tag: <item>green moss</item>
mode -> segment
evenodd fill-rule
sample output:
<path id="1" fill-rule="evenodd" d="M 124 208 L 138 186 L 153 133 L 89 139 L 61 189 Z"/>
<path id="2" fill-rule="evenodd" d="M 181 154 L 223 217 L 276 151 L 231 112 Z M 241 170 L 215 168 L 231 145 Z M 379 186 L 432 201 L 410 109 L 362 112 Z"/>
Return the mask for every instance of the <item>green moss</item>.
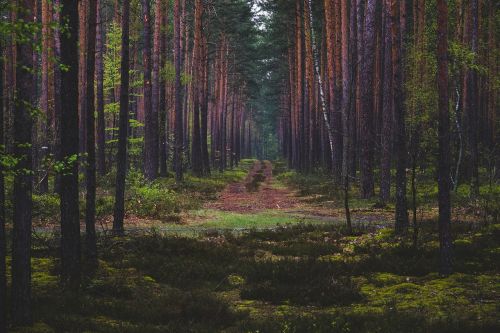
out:
<path id="1" fill-rule="evenodd" d="M 12 330 L 11 332 L 14 333 L 53 333 L 57 332 L 45 323 L 41 322 L 35 322 L 32 327 L 17 328 Z"/>
<path id="2" fill-rule="evenodd" d="M 236 274 L 230 274 L 227 279 L 230 286 L 240 286 L 244 284 L 245 283 L 245 279 L 241 276 Z"/>

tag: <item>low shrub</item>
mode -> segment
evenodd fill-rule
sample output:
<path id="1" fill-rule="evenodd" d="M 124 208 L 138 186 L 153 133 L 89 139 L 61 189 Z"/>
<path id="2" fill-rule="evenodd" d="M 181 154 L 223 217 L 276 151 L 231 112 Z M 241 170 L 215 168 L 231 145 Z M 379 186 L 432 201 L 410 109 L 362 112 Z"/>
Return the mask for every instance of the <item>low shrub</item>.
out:
<path id="1" fill-rule="evenodd" d="M 33 194 L 33 218 L 43 220 L 58 220 L 60 215 L 60 200 L 58 195 L 52 194 Z"/>

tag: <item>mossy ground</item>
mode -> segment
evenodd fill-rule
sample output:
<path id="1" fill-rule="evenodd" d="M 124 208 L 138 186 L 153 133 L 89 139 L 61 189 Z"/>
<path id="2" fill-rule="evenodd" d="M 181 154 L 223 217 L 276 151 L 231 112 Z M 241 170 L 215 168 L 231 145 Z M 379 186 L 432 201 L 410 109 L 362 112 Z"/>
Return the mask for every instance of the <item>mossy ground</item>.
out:
<path id="1" fill-rule="evenodd" d="M 35 251 L 33 280 L 35 328 L 13 330 L 16 332 L 497 332 L 500 327 L 499 319 L 500 276 L 499 225 L 478 228 L 463 224 L 454 226 L 456 254 L 455 273 L 447 277 L 437 275 L 437 243 L 434 225 L 425 225 L 422 231 L 422 243 L 418 249 L 413 248 L 410 239 L 395 237 L 390 229 L 358 229 L 349 237 L 339 226 L 299 224 L 260 231 L 251 231 L 238 236 L 229 233 L 195 237 L 168 236 L 155 233 L 125 238 L 112 238 L 100 243 L 101 256 L 98 272 L 84 279 L 82 290 L 77 293 L 66 292 L 58 287 L 56 253 L 39 243 Z"/>

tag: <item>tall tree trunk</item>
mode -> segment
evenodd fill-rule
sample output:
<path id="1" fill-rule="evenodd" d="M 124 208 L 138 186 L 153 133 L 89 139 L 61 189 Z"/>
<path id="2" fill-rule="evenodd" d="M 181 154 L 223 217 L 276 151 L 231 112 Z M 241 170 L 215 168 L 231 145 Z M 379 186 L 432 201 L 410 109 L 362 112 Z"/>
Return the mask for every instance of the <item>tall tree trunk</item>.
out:
<path id="1" fill-rule="evenodd" d="M 62 114 L 61 83 L 61 72 L 59 66 L 54 66 L 54 132 L 55 136 L 54 143 L 54 155 L 55 161 L 60 162 L 61 160 L 61 118 Z M 61 34 L 59 28 L 54 29 L 54 52 L 56 59 L 61 59 Z M 54 190 L 55 193 L 60 193 L 60 185 L 61 175 L 57 173 L 55 177 Z M 60 10 L 54 10 L 53 19 L 54 22 L 60 23 Z M 54 0 L 54 8 L 60 8 L 60 0 Z"/>
<path id="2" fill-rule="evenodd" d="M 12 295 L 16 295 L 12 299 L 12 320 L 15 325 L 26 325 L 32 323 L 31 296 L 31 234 L 32 212 L 32 152 L 31 148 L 32 138 L 32 127 L 33 123 L 31 112 L 33 105 L 34 85 L 33 70 L 32 46 L 30 42 L 21 43 L 16 41 L 16 63 L 15 72 L 16 90 L 14 108 L 14 156 L 18 161 L 15 168 L 13 206 L 13 232 L 12 255 Z M 34 22 L 36 15 L 34 11 L 35 4 L 33 0 L 23 0 L 19 2 L 20 9 L 18 18 L 26 22 Z"/>
<path id="3" fill-rule="evenodd" d="M 125 184 L 127 169 L 127 148 L 128 134 L 129 92 L 129 60 L 130 56 L 129 49 L 129 17 L 130 3 L 127 1 L 122 1 L 122 12 L 121 25 L 122 29 L 121 52 L 121 66 L 120 70 L 121 74 L 120 95 L 119 129 L 117 161 L 117 170 L 116 181 L 114 214 L 113 225 L 113 229 L 116 234 L 123 234 L 124 230 L 125 200 Z"/>
<path id="4" fill-rule="evenodd" d="M 451 226 L 450 220 L 451 216 L 450 187 L 450 131 L 449 108 L 448 85 L 448 6 L 446 0 L 438 0 L 437 3 L 437 44 L 437 52 L 438 72 L 437 76 L 438 90 L 438 100 L 439 116 L 438 135 L 439 141 L 438 176 L 439 226 L 440 254 L 440 270 L 441 274 L 447 275 L 452 272 L 452 251 Z"/>
<path id="5" fill-rule="evenodd" d="M 341 55 L 342 77 L 342 106 L 341 110 L 342 122 L 342 145 L 343 143 L 342 167 L 341 171 L 344 195 L 344 207 L 345 211 L 347 228 L 350 234 L 352 230 L 349 202 L 349 162 L 348 155 L 350 150 L 349 117 L 349 113 L 351 102 L 351 81 L 349 57 L 349 36 L 348 31 L 349 27 L 348 22 L 348 0 L 341 0 Z"/>
<path id="6" fill-rule="evenodd" d="M 152 59 L 153 63 L 152 70 L 152 100 L 151 104 L 153 117 L 156 121 L 156 128 L 154 128 L 155 134 L 154 132 L 156 143 L 156 158 L 152 161 L 156 166 L 155 170 L 158 170 L 160 159 L 160 153 L 158 150 L 160 147 L 159 134 L 158 132 L 160 127 L 163 129 L 163 127 L 158 125 L 158 121 L 160 114 L 160 107 L 162 94 L 160 74 L 162 50 L 162 31 L 161 31 L 163 24 L 163 1 L 157 0 L 155 6 L 154 13 L 155 11 L 155 17 L 153 39 L 153 52 Z"/>
<path id="7" fill-rule="evenodd" d="M 97 265 L 97 245 L 95 225 L 96 203 L 96 173 L 95 124 L 95 99 L 94 86 L 96 55 L 96 31 L 97 5 L 96 0 L 89 0 L 89 7 L 88 29 L 87 50 L 87 81 L 86 94 L 87 98 L 86 119 L 86 151 L 87 155 L 86 172 L 86 210 L 85 214 L 86 228 L 86 255 L 87 259 L 91 265 Z"/>
<path id="8" fill-rule="evenodd" d="M 396 160 L 396 206 L 395 225 L 396 233 L 400 234 L 406 232 L 408 227 L 407 199 L 406 198 L 406 162 L 407 158 L 406 141 L 405 114 L 405 109 L 403 97 L 403 90 L 401 56 L 400 11 L 400 5 L 398 0 L 392 0 L 391 9 L 392 58 L 393 68 L 392 85 L 395 121 L 395 146 L 397 147 Z"/>
<path id="9" fill-rule="evenodd" d="M 96 57 L 95 61 L 96 71 L 96 102 L 97 124 L 97 170 L 100 176 L 104 176 L 106 173 L 105 146 L 106 137 L 105 130 L 104 98 L 104 59 L 103 61 L 104 47 L 103 39 L 104 31 L 104 24 L 102 14 L 102 0 L 97 0 L 97 10 L 96 19 L 97 23 L 96 30 Z"/>
<path id="10" fill-rule="evenodd" d="M 209 61 L 208 54 L 207 37 L 203 35 L 202 46 L 202 52 L 203 86 L 201 106 L 201 149 L 203 161 L 203 172 L 206 176 L 210 174 L 210 163 L 208 149 L 208 108 L 209 98 L 208 94 L 209 84 Z"/>
<path id="11" fill-rule="evenodd" d="M 303 67 L 303 34 L 302 21 L 303 23 L 301 2 L 298 0 L 296 1 L 295 38 L 295 46 L 296 54 L 295 59 L 296 63 L 295 67 L 296 71 L 295 75 L 296 79 L 295 83 L 296 85 L 296 106 L 297 128 L 296 146 L 297 148 L 297 167 L 303 171 L 304 155 L 304 106 Z"/>
<path id="12" fill-rule="evenodd" d="M 182 59 L 181 46 L 181 30 L 180 14 L 181 10 L 180 5 L 180 0 L 174 0 L 174 54 L 175 72 L 174 95 L 175 104 L 174 107 L 175 118 L 174 149 L 174 153 L 176 181 L 180 183 L 183 179 L 183 122 L 181 74 L 181 63 Z"/>
<path id="13" fill-rule="evenodd" d="M 79 150 L 81 153 L 85 153 L 86 133 L 86 123 L 85 119 L 87 103 L 86 89 L 87 73 L 86 67 L 87 61 L 87 56 L 88 56 L 86 47 L 79 47 L 79 69 L 78 73 L 79 77 L 78 93 L 79 107 L 79 143 L 80 147 Z M 88 18 L 88 5 L 90 0 L 78 0 L 79 18 L 79 44 L 83 46 L 87 44 Z"/>
<path id="14" fill-rule="evenodd" d="M 150 11 L 150 0 L 142 0 L 143 26 L 143 38 L 144 42 L 143 51 L 144 81 L 143 87 L 144 91 L 144 103 L 145 125 L 145 143 L 144 147 L 145 157 L 145 175 L 148 180 L 153 180 L 157 178 L 158 174 L 158 107 L 152 107 L 152 99 L 153 95 L 151 77 L 151 34 Z M 155 58 L 158 58 L 159 52 L 155 52 Z M 159 47 L 159 43 L 156 43 L 158 50 L 154 51 L 159 51 Z M 158 60 L 156 60 L 156 64 L 158 64 Z"/>
<path id="15" fill-rule="evenodd" d="M 192 133 L 191 160 L 192 168 L 194 175 L 199 176 L 203 175 L 203 160 L 201 146 L 200 117 L 200 107 L 203 102 L 202 98 L 203 80 L 202 65 L 203 67 L 201 46 L 202 40 L 202 27 L 203 5 L 201 0 L 196 0 L 195 3 L 194 40 L 192 65 L 193 69 L 193 122 Z"/>
<path id="16" fill-rule="evenodd" d="M 160 91 L 159 100 L 160 98 L 159 107 L 159 158 L 159 173 L 161 177 L 167 177 L 168 142 L 167 109 L 170 109 L 170 103 L 167 103 L 167 98 L 170 102 L 169 96 L 170 84 L 166 83 L 159 74 L 159 87 Z M 163 27 L 167 27 L 167 15 L 161 14 L 160 43 L 160 51 L 161 55 L 160 60 L 160 67 L 163 68 L 167 60 L 167 45 L 166 34 Z M 166 10 L 163 5 L 160 11 Z"/>
<path id="17" fill-rule="evenodd" d="M 317 86 L 318 86 L 324 123 L 327 130 L 328 138 L 330 146 L 332 164 L 334 159 L 333 155 L 334 147 L 333 148 L 334 136 L 333 131 L 330 125 L 329 115 L 328 117 L 325 95 L 323 89 L 323 82 L 320 73 L 318 52 L 315 41 L 314 31 L 312 31 L 311 35 L 313 56 L 314 68 Z M 311 0 L 306 0 L 306 4 L 305 4 L 308 8 L 308 17 L 304 18 L 309 21 L 311 27 L 313 24 L 313 18 L 312 13 Z"/>
<path id="18" fill-rule="evenodd" d="M 4 171 L 3 165 L 0 163 L 0 333 L 7 333 L 7 291 L 6 268 L 6 245 L 5 222 L 5 194 Z M 3 42 L 0 42 L 0 146 L 3 146 L 5 142 L 4 133 L 4 60 L 4 47 Z M 5 146 L 1 149 L 4 150 Z"/>
<path id="19" fill-rule="evenodd" d="M 78 72 L 79 64 L 78 43 L 79 15 L 77 2 L 69 0 L 62 0 L 61 19 L 67 21 L 67 32 L 61 35 L 61 62 L 69 69 L 61 72 L 61 105 L 63 106 L 61 114 L 61 158 L 64 164 L 64 170 L 61 176 L 61 187 L 60 191 L 61 201 L 61 246 L 62 282 L 76 289 L 80 282 L 80 263 L 81 259 L 80 236 L 78 174 L 79 131 L 78 112 Z"/>
<path id="20" fill-rule="evenodd" d="M 43 141 L 40 143 L 46 147 L 41 149 L 42 152 L 43 150 L 41 168 L 42 173 L 40 176 L 40 193 L 48 193 L 48 174 L 49 170 L 45 169 L 47 163 L 43 163 L 43 159 L 47 158 L 51 150 L 53 138 L 52 123 L 53 125 L 53 105 L 50 92 L 52 84 L 53 73 L 51 64 L 53 63 L 52 56 L 52 47 L 51 43 L 52 37 L 50 24 L 52 20 L 51 9 L 51 5 L 48 0 L 42 0 L 42 46 L 41 65 L 42 69 L 41 74 L 41 87 L 40 106 L 41 110 L 45 115 L 45 123 L 41 127 L 44 133 L 42 133 Z"/>
<path id="21" fill-rule="evenodd" d="M 479 195 L 479 164 L 478 141 L 478 120 L 480 117 L 478 86 L 478 79 L 477 70 L 473 68 L 467 70 L 467 114 L 469 147 L 470 151 L 471 191 L 472 197 L 477 198 Z M 478 48 L 479 12 L 479 8 L 478 0 L 470 0 L 469 3 L 470 9 L 469 13 L 470 17 L 470 42 L 471 50 L 475 55 L 478 62 L 479 60 Z"/>
<path id="22" fill-rule="evenodd" d="M 384 45 L 383 58 L 383 82 L 382 113 L 381 146 L 380 177 L 380 200 L 383 204 L 387 203 L 390 198 L 391 178 L 392 143 L 393 104 L 392 76 L 393 76 L 392 60 L 391 23 L 391 0 L 384 0 L 383 9 L 384 19 L 383 26 Z"/>
<path id="23" fill-rule="evenodd" d="M 361 66 L 361 73 L 360 77 L 361 93 L 360 127 L 361 131 L 360 139 L 361 149 L 360 159 L 361 181 L 361 196 L 364 198 L 371 198 L 374 194 L 373 157 L 374 153 L 373 112 L 374 107 L 373 84 L 375 49 L 375 36 L 376 0 L 367 0 L 363 41 L 363 56 Z"/>

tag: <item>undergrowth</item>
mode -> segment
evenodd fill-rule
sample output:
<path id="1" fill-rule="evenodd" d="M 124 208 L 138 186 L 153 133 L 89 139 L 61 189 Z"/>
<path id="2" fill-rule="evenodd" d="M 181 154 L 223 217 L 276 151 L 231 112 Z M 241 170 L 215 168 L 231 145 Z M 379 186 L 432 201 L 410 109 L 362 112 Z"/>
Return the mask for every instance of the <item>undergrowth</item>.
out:
<path id="1" fill-rule="evenodd" d="M 500 225 L 480 226 L 467 223 L 455 223 L 453 227 L 455 255 L 455 273 L 447 277 L 438 276 L 438 245 L 435 222 L 422 224 L 421 242 L 418 248 L 413 248 L 411 239 L 396 237 L 392 230 L 373 227 L 356 227 L 353 234 L 347 235 L 342 228 L 329 225 L 306 225 L 284 226 L 271 230 L 254 230 L 237 237 L 230 233 L 192 238 L 167 236 L 154 232 L 140 236 L 101 240 L 99 269 L 94 275 L 86 277 L 80 292 L 71 294 L 58 287 L 58 262 L 56 249 L 49 250 L 40 244 L 35 251 L 33 282 L 35 328 L 12 330 L 18 332 L 494 332 L 499 330 L 500 256 Z"/>

